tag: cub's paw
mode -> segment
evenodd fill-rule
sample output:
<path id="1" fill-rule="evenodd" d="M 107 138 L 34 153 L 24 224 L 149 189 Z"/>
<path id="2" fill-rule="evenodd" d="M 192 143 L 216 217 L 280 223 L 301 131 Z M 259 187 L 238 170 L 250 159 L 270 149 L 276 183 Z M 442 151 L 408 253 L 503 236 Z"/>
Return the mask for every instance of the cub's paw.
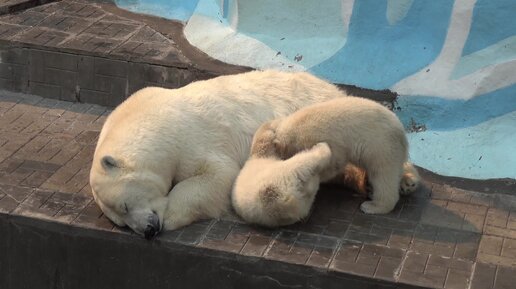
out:
<path id="1" fill-rule="evenodd" d="M 418 189 L 420 181 L 420 180 L 419 176 L 409 173 L 405 173 L 402 177 L 400 184 L 400 195 L 408 195 L 414 192 Z"/>
<path id="2" fill-rule="evenodd" d="M 331 150 L 328 144 L 323 142 L 319 143 L 318 143 L 312 147 L 312 150 L 317 152 L 320 157 L 326 159 L 330 159 L 331 157 Z"/>
<path id="3" fill-rule="evenodd" d="M 385 214 L 389 213 L 392 209 L 393 208 L 383 206 L 379 206 L 373 201 L 366 201 L 361 204 L 360 208 L 364 213 L 369 214 Z"/>

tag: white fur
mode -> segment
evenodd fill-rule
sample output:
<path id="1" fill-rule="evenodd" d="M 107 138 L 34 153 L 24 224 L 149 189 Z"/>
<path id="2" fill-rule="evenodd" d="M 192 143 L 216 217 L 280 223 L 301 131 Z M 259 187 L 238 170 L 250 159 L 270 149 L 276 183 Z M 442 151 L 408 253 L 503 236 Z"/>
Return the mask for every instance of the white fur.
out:
<path id="1" fill-rule="evenodd" d="M 319 187 L 320 180 L 319 173 L 329 164 L 331 157 L 331 152 L 327 144 L 321 143 L 308 150 L 300 152 L 287 160 L 282 160 L 275 157 L 262 157 L 254 155 L 248 160 L 235 181 L 232 196 L 232 204 L 237 214 L 247 222 L 272 227 L 292 224 L 308 216 L 312 204 Z"/>
<path id="2" fill-rule="evenodd" d="M 90 182 L 95 199 L 105 214 L 118 225 L 127 225 L 142 235 L 153 213 L 159 215 L 160 225 L 168 229 L 176 229 L 204 217 L 218 218 L 229 212 L 231 187 L 241 168 L 248 157 L 253 134 L 263 122 L 288 115 L 305 106 L 344 96 L 335 86 L 306 73 L 291 73 L 270 71 L 260 72 L 256 71 L 237 75 L 219 77 L 204 81 L 199 81 L 178 89 L 146 88 L 135 93 L 113 111 L 106 121 L 100 135 L 91 169 Z"/>
<path id="3" fill-rule="evenodd" d="M 373 190 L 372 201 L 366 201 L 360 207 L 366 213 L 377 214 L 390 212 L 395 206 L 399 198 L 401 181 L 403 175 L 402 192 L 408 193 L 416 189 L 419 179 L 416 169 L 408 161 L 408 144 L 403 127 L 396 115 L 381 105 L 373 101 L 356 97 L 346 97 L 312 105 L 300 110 L 285 118 L 279 118 L 263 125 L 275 134 L 274 143 L 278 154 L 283 158 L 288 158 L 321 142 L 327 142 L 333 155 L 329 166 L 321 172 L 321 181 L 328 181 L 333 179 L 350 163 L 365 170 Z"/>

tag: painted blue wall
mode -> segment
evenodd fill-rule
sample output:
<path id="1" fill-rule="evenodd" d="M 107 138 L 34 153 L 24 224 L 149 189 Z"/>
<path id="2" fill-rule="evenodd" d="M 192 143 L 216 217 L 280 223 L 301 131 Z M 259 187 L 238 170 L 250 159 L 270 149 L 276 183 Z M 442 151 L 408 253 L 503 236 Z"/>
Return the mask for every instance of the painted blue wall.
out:
<path id="1" fill-rule="evenodd" d="M 407 128 L 410 123 L 411 119 L 420 124 L 425 124 L 426 128 L 435 131 L 447 131 L 476 126 L 491 119 L 500 117 L 516 111 L 516 84 L 502 89 L 467 100 L 452 100 L 436 97 L 410 96 L 404 96 L 399 98 L 397 106 L 401 109 L 395 111 Z"/>
<path id="2" fill-rule="evenodd" d="M 396 112 L 407 128 L 413 123 L 425 125 L 425 131 L 408 133 L 411 150 L 411 159 L 417 164 L 440 174 L 482 179 L 507 177 L 516 178 L 516 0 L 335 0 L 320 2 L 298 0 L 295 8 L 292 0 L 254 2 L 250 0 L 115 0 L 119 6 L 126 9 L 186 22 L 185 35 L 192 43 L 213 57 L 230 63 L 265 68 L 271 67 L 287 70 L 307 70 L 330 81 L 374 89 L 391 89 L 401 94 Z"/>
<path id="3" fill-rule="evenodd" d="M 121 8 L 134 12 L 158 16 L 160 17 L 182 21 L 187 21 L 193 13 L 199 0 L 142 0 L 115 0 L 115 4 Z"/>
<path id="4" fill-rule="evenodd" d="M 463 50 L 463 55 L 467 55 L 479 50 L 487 47 L 506 38 L 516 34 L 516 0 L 477 0 L 473 13 L 472 23 L 467 41 Z"/>
<path id="5" fill-rule="evenodd" d="M 405 18 L 393 25 L 389 24 L 386 15 L 388 1 L 365 0 L 355 2 L 346 45 L 330 59 L 310 69 L 314 73 L 334 82 L 350 84 L 375 89 L 384 89 L 390 87 L 401 79 L 416 72 L 432 62 L 441 50 L 447 32 L 453 0 L 414 1 Z"/>

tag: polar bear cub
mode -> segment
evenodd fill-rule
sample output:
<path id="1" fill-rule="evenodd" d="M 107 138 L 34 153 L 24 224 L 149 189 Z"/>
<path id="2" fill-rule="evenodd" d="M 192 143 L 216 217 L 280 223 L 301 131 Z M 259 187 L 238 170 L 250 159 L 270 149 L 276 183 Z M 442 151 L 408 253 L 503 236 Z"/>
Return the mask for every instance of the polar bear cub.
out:
<path id="1" fill-rule="evenodd" d="M 237 214 L 246 222 L 271 227 L 287 225 L 292 224 L 308 216 L 312 204 L 319 188 L 320 179 L 319 174 L 331 161 L 331 152 L 329 146 L 324 143 L 320 143 L 307 150 L 302 151 L 287 160 L 282 160 L 277 157 L 273 143 L 274 133 L 266 127 L 262 126 L 255 135 L 259 137 L 254 139 L 251 149 L 251 157 L 245 164 L 235 182 L 232 193 L 232 204 Z"/>
<path id="2" fill-rule="evenodd" d="M 322 182 L 334 179 L 349 163 L 366 171 L 368 180 L 372 188 L 372 200 L 361 203 L 361 210 L 366 213 L 373 214 L 381 214 L 390 212 L 395 206 L 399 198 L 400 193 L 408 194 L 416 189 L 420 179 L 417 171 L 412 164 L 408 162 L 408 143 L 403 126 L 395 114 L 383 106 L 373 101 L 357 97 L 344 97 L 306 107 L 286 117 L 276 119 L 263 125 L 270 131 L 259 130 L 263 133 L 274 134 L 273 142 L 276 151 L 280 157 L 284 159 L 289 158 L 322 142 L 327 143 L 331 149 L 332 157 L 329 164 L 321 172 L 320 178 Z"/>

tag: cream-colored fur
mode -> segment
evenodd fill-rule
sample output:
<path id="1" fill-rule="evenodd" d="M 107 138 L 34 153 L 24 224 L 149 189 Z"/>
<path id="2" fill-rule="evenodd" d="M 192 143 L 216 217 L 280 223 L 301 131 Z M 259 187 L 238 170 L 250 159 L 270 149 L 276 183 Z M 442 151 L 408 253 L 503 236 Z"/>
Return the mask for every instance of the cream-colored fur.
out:
<path id="1" fill-rule="evenodd" d="M 232 195 L 232 204 L 237 214 L 246 222 L 272 227 L 292 224 L 308 216 L 320 183 L 319 173 L 329 164 L 331 157 L 331 152 L 327 144 L 321 142 L 310 149 L 301 152 L 286 160 L 282 160 L 272 155 L 264 156 L 253 154 L 242 169 L 235 182 Z"/>
<path id="2" fill-rule="evenodd" d="M 356 97 L 345 97 L 309 106 L 296 112 L 289 116 L 271 121 L 262 125 L 270 131 L 259 129 L 263 133 L 275 134 L 274 141 L 276 152 L 283 158 L 290 158 L 299 152 L 310 148 L 321 141 L 329 144 L 332 154 L 332 158 L 328 167 L 321 172 L 321 181 L 330 181 L 340 174 L 347 165 L 351 164 L 364 170 L 372 187 L 372 200 L 362 203 L 361 208 L 365 213 L 376 214 L 387 213 L 392 210 L 398 201 L 400 192 L 409 193 L 415 190 L 419 181 L 419 176 L 413 165 L 408 162 L 408 144 L 403 127 L 396 115 L 381 105 L 373 101 Z"/>
<path id="3" fill-rule="evenodd" d="M 237 75 L 223 76 L 208 80 L 195 82 L 179 89 L 145 88 L 135 93 L 115 109 L 107 119 L 101 132 L 95 152 L 90 175 L 90 182 L 96 202 L 107 216 L 118 225 L 127 225 L 138 233 L 147 235 L 149 226 L 170 229 L 176 229 L 204 217 L 218 218 L 229 212 L 231 188 L 242 166 L 248 158 L 253 134 L 261 124 L 275 118 L 287 116 L 305 106 L 345 96 L 337 87 L 306 73 L 291 73 L 271 71 L 260 72 L 256 71 Z"/>

